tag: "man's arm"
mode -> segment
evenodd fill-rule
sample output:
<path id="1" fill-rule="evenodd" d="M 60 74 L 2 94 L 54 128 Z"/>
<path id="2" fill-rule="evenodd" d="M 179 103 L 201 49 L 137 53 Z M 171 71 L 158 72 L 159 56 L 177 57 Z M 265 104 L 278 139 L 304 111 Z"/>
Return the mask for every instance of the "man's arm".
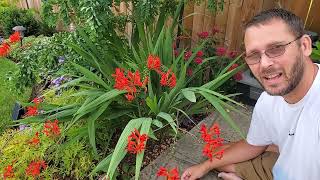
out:
<path id="1" fill-rule="evenodd" d="M 205 166 L 209 168 L 209 170 L 224 166 L 249 160 L 254 158 L 261 154 L 265 151 L 268 146 L 255 146 L 248 144 L 246 140 L 242 140 L 235 143 L 225 150 L 225 151 L 221 160 L 211 160 L 213 161 L 208 160 L 204 162 Z"/>
<path id="2" fill-rule="evenodd" d="M 185 171 L 181 177 L 181 179 L 189 180 L 201 178 L 203 175 L 207 174 L 210 170 L 240 162 L 246 161 L 250 159 L 252 159 L 256 157 L 264 152 L 268 146 L 254 146 L 247 143 L 246 140 L 241 140 L 231 145 L 230 147 L 226 148 L 223 156 L 221 160 L 214 159 L 213 161 L 207 160 L 200 164 L 191 167 L 186 170 Z"/>

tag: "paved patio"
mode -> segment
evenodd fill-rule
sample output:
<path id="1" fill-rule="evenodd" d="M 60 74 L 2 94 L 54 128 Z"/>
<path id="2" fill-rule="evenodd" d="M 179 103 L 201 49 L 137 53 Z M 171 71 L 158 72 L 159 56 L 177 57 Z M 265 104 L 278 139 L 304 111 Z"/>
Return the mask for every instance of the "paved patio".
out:
<path id="1" fill-rule="evenodd" d="M 215 121 L 219 124 L 221 128 L 221 137 L 228 141 L 235 141 L 241 139 L 241 136 L 227 125 L 227 124 L 218 113 L 213 113 L 205 119 L 196 126 L 188 133 L 187 133 L 178 141 L 173 146 L 163 153 L 155 160 L 142 170 L 140 179 L 145 180 L 153 180 L 157 179 L 156 174 L 160 166 L 164 166 L 170 168 L 178 167 L 180 174 L 188 167 L 201 162 L 206 159 L 202 154 L 203 143 L 200 137 L 199 129 L 201 124 L 204 123 L 208 126 L 211 126 Z M 249 127 L 251 114 L 252 114 L 252 107 L 247 107 L 238 109 L 247 116 L 243 116 L 238 113 L 234 112 L 230 112 L 230 115 L 245 134 L 247 133 Z M 219 179 L 216 172 L 211 172 L 201 179 L 204 180 L 214 180 Z"/>

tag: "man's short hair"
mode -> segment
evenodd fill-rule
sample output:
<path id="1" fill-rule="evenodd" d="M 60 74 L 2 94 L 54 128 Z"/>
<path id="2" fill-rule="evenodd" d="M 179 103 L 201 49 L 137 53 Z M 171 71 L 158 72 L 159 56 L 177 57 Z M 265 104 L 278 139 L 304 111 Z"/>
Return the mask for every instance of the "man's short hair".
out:
<path id="1" fill-rule="evenodd" d="M 296 37 L 303 36 L 301 35 L 305 34 L 304 27 L 302 20 L 297 16 L 291 12 L 284 9 L 270 9 L 261 12 L 253 17 L 250 21 L 246 23 L 245 28 L 245 30 L 250 27 L 252 26 L 256 26 L 260 24 L 268 23 L 270 21 L 274 19 L 279 19 L 286 23 L 291 33 L 292 32 Z"/>

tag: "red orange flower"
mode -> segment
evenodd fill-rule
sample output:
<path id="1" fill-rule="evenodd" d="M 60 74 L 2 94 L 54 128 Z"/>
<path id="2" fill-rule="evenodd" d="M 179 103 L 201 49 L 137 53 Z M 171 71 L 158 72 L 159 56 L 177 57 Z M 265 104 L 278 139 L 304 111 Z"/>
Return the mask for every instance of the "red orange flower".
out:
<path id="1" fill-rule="evenodd" d="M 174 73 L 172 73 L 170 78 L 168 80 L 168 85 L 170 88 L 174 88 L 176 85 L 176 77 Z"/>
<path id="2" fill-rule="evenodd" d="M 10 51 L 10 44 L 9 46 L 8 42 L 4 42 L 0 47 L 0 57 L 4 57 L 8 55 Z M 10 42 L 13 43 L 20 41 L 20 33 L 18 32 L 16 32 L 10 36 L 9 39 Z"/>
<path id="3" fill-rule="evenodd" d="M 3 43 L 2 46 L 4 49 L 9 50 L 10 50 L 10 45 L 7 43 Z"/>
<path id="4" fill-rule="evenodd" d="M 39 144 L 40 143 L 39 132 L 36 132 L 35 136 L 29 141 L 29 144 L 35 146 Z"/>
<path id="5" fill-rule="evenodd" d="M 166 73 L 161 72 L 160 76 L 161 74 L 160 85 L 163 86 L 167 86 L 171 88 L 175 87 L 176 83 L 176 77 L 174 73 L 169 69 L 167 72 L 168 73 Z"/>
<path id="6" fill-rule="evenodd" d="M 220 136 L 221 133 L 220 128 L 218 124 L 214 124 L 210 129 L 210 131 L 217 135 L 218 136 Z"/>
<path id="7" fill-rule="evenodd" d="M 11 43 L 19 42 L 20 40 L 20 33 L 18 32 L 13 33 L 15 34 L 10 35 L 9 39 Z"/>
<path id="8" fill-rule="evenodd" d="M 35 98 L 31 101 L 34 103 L 34 106 L 29 106 L 27 107 L 27 111 L 24 116 L 25 117 L 31 116 L 35 116 L 39 114 L 38 107 L 40 103 L 42 100 L 39 98 Z"/>
<path id="9" fill-rule="evenodd" d="M 0 57 L 6 57 L 8 53 L 9 52 L 2 47 L 0 47 Z"/>
<path id="10" fill-rule="evenodd" d="M 58 125 L 58 120 L 56 120 L 53 122 L 52 122 L 48 120 L 44 125 L 44 128 L 43 133 L 47 136 L 52 137 L 60 135 L 61 131 L 60 133 L 60 127 Z"/>
<path id="11" fill-rule="evenodd" d="M 14 176 L 13 166 L 12 165 L 8 165 L 8 166 L 4 168 L 3 173 L 4 171 L 3 175 L 4 179 L 5 180 L 8 178 L 13 178 Z"/>
<path id="12" fill-rule="evenodd" d="M 130 85 L 133 86 L 137 86 L 142 87 L 143 83 L 142 85 L 140 74 L 138 70 L 134 73 L 133 73 L 130 71 L 128 71 L 128 76 L 127 74 L 129 81 Z"/>
<path id="13" fill-rule="evenodd" d="M 223 140 L 224 139 L 220 138 L 220 129 L 218 125 L 219 124 L 215 124 L 208 130 L 206 126 L 207 125 L 202 124 L 200 129 L 201 137 L 204 141 L 206 143 L 204 146 L 203 151 L 203 155 L 206 156 L 212 161 L 213 157 L 218 158 L 216 159 L 221 159 L 223 155 L 224 151 L 225 150 L 221 150 L 217 152 L 215 152 L 217 148 L 223 145 Z"/>
<path id="14" fill-rule="evenodd" d="M 36 99 L 35 97 L 32 101 L 35 105 L 39 105 L 42 101 L 42 99 L 36 97 Z"/>
<path id="15" fill-rule="evenodd" d="M 37 106 L 29 106 L 28 108 L 27 106 L 27 111 L 24 116 L 26 117 L 30 116 L 34 116 L 38 115 L 38 110 Z"/>
<path id="16" fill-rule="evenodd" d="M 149 78 L 150 77 L 146 76 L 143 82 L 142 87 L 146 87 L 146 86 L 148 83 Z"/>
<path id="17" fill-rule="evenodd" d="M 126 99 L 129 101 L 133 101 L 135 97 L 133 94 L 128 93 L 128 94 L 125 95 Z"/>
<path id="18" fill-rule="evenodd" d="M 40 175 L 41 171 L 41 169 L 46 169 L 47 167 L 46 163 L 44 162 L 46 161 L 40 160 L 39 161 L 35 161 L 31 162 L 26 170 L 26 174 L 27 176 L 31 176 L 35 178 L 35 177 Z"/>
<path id="19" fill-rule="evenodd" d="M 141 153 L 145 148 L 145 143 L 148 138 L 146 134 L 140 134 L 138 130 L 137 129 L 133 129 L 135 130 L 128 136 L 128 143 L 127 148 L 128 152 L 134 154 Z"/>
<path id="20" fill-rule="evenodd" d="M 114 88 L 119 90 L 123 90 L 127 85 L 128 87 L 129 82 L 128 78 L 126 78 L 124 73 L 122 69 L 118 68 L 116 68 L 115 72 L 116 73 L 111 75 L 115 78 L 115 83 Z"/>
<path id="21" fill-rule="evenodd" d="M 125 90 L 129 93 L 124 96 L 126 97 L 128 101 L 130 101 L 134 100 L 135 96 L 135 95 L 137 92 L 137 87 L 144 87 L 146 91 L 146 86 L 148 82 L 148 77 L 145 78 L 143 82 L 141 82 L 140 72 L 138 71 L 137 70 L 134 74 L 130 71 L 128 71 L 127 76 L 127 78 L 124 73 L 120 68 L 116 68 L 116 73 L 111 75 L 115 78 L 115 83 L 114 88 L 120 90 Z"/>
<path id="22" fill-rule="evenodd" d="M 148 69 L 153 70 L 151 69 L 158 70 L 161 66 L 160 58 L 158 56 L 154 55 L 152 55 L 150 54 L 147 59 L 147 65 Z"/>
<path id="23" fill-rule="evenodd" d="M 4 57 L 8 55 L 10 51 L 10 45 L 7 43 L 3 43 L 0 47 L 0 57 Z"/>
<path id="24" fill-rule="evenodd" d="M 167 168 L 161 166 L 158 171 L 157 174 L 158 178 L 159 177 L 161 176 L 166 177 L 167 180 L 179 180 L 180 176 L 179 178 L 179 173 L 177 168 L 173 168 L 173 169 L 169 171 Z"/>

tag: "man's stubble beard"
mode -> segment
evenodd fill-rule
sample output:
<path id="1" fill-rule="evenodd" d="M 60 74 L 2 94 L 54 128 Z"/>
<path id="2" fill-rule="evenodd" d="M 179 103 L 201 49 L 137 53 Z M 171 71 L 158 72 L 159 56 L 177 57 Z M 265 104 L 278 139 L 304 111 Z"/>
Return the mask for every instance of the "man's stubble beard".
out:
<path id="1" fill-rule="evenodd" d="M 289 73 L 289 77 L 283 70 L 283 74 L 281 75 L 285 76 L 287 84 L 288 85 L 284 88 L 283 88 L 278 92 L 273 92 L 272 90 L 268 90 L 268 88 L 264 88 L 266 87 L 259 81 L 259 82 L 264 89 L 269 95 L 274 96 L 282 96 L 286 95 L 292 91 L 297 87 L 301 80 L 303 76 L 304 70 L 304 64 L 302 56 L 302 53 L 298 53 L 300 54 L 295 57 L 296 60 L 291 69 Z M 269 70 L 268 70 L 266 71 L 271 71 Z"/>

